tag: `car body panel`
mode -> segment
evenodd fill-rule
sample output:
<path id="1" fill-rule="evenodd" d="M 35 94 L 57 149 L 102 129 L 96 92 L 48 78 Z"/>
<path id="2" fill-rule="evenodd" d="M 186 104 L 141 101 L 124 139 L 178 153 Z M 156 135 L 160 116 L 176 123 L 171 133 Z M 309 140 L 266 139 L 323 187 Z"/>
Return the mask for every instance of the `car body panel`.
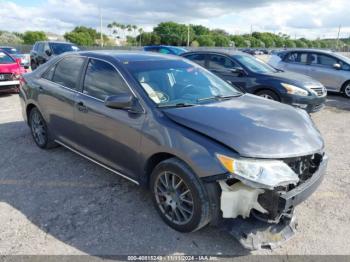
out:
<path id="1" fill-rule="evenodd" d="M 293 157 L 311 154 L 313 152 L 322 151 L 324 146 L 320 133 L 318 132 L 307 114 L 299 110 L 299 112 L 291 107 L 275 102 L 247 94 L 228 101 L 220 102 L 180 109 L 168 109 L 164 111 L 170 118 L 179 123 L 215 139 L 221 142 L 236 151 L 242 156 L 247 157 L 270 158 L 278 158 Z M 265 114 L 270 116 L 267 118 L 262 116 Z M 287 141 L 286 137 L 291 137 Z"/>

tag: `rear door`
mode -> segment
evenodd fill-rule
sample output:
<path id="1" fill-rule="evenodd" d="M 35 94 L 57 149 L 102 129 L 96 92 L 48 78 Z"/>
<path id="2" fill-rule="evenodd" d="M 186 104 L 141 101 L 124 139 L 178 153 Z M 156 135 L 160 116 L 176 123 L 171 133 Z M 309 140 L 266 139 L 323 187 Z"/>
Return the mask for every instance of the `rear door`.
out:
<path id="1" fill-rule="evenodd" d="M 287 53 L 283 60 L 280 64 L 282 65 L 282 69 L 287 70 L 285 71 L 290 71 L 303 74 L 305 75 L 309 75 L 310 73 L 310 67 L 308 64 L 308 53 L 306 52 L 301 52 L 297 51 L 293 52 Z"/>
<path id="2" fill-rule="evenodd" d="M 77 137 L 79 137 L 79 133 L 77 133 L 77 126 L 74 117 L 75 96 L 79 90 L 80 92 L 79 85 L 83 66 L 86 60 L 85 58 L 77 56 L 70 56 L 64 58 L 54 65 L 49 68 L 42 76 L 37 83 L 36 87 L 39 91 L 37 100 L 40 106 L 40 109 L 45 117 L 51 130 L 58 139 L 62 142 L 69 145 L 74 145 Z"/>
<path id="3" fill-rule="evenodd" d="M 75 116 L 80 128 L 79 132 L 80 136 L 78 141 L 80 150 L 94 159 L 120 172 L 129 176 L 134 176 L 137 172 L 135 163 L 139 156 L 139 147 L 141 136 L 141 132 L 144 119 L 144 114 L 131 113 L 127 110 L 121 109 L 114 109 L 106 107 L 104 103 L 105 98 L 111 95 L 125 94 L 126 93 L 134 95 L 121 75 L 111 63 L 102 60 L 91 58 L 87 65 L 85 75 L 83 82 L 83 93 L 78 94 L 76 98 L 75 111 Z"/>

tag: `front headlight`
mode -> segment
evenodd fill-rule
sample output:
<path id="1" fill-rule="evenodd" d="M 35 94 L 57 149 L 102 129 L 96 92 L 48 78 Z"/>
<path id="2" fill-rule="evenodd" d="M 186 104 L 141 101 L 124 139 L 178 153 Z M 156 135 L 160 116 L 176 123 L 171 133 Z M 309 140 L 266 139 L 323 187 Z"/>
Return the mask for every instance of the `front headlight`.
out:
<path id="1" fill-rule="evenodd" d="M 235 159 L 221 154 L 217 154 L 217 157 L 220 162 L 225 168 L 229 172 L 233 175 L 233 177 L 238 179 L 244 183 L 254 187 L 272 189 L 278 186 L 284 186 L 290 184 L 297 184 L 299 180 L 298 176 L 288 165 L 281 161 L 275 160 L 265 160 L 243 159 Z"/>
<path id="2" fill-rule="evenodd" d="M 286 90 L 288 94 L 298 95 L 299 96 L 308 96 L 308 91 L 305 90 L 299 87 L 289 84 L 285 83 L 281 83 L 281 84 Z"/>

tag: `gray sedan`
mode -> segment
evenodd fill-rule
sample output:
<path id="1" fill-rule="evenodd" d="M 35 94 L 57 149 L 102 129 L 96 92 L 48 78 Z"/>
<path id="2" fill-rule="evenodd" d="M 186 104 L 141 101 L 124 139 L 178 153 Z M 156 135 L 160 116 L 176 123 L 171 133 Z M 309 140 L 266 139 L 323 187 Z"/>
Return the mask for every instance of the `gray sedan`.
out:
<path id="1" fill-rule="evenodd" d="M 321 50 L 302 50 L 292 50 L 282 51 L 272 56 L 269 62 L 271 65 L 279 69 L 305 74 L 319 81 L 330 91 L 340 92 L 350 99 L 350 59 L 347 57 L 331 51 Z"/>

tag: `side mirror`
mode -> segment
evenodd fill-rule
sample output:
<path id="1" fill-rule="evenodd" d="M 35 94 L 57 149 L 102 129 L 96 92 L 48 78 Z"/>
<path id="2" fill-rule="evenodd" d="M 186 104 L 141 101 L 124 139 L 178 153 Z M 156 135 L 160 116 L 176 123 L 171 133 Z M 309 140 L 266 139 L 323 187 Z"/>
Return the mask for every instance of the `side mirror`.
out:
<path id="1" fill-rule="evenodd" d="M 21 59 L 20 58 L 16 58 L 15 60 L 18 65 L 21 65 Z"/>
<path id="2" fill-rule="evenodd" d="M 333 66 L 334 69 L 339 70 L 341 69 L 341 65 L 339 63 L 335 63 Z"/>
<path id="3" fill-rule="evenodd" d="M 47 56 L 51 56 L 52 54 L 52 52 L 51 51 L 47 49 L 46 51 L 45 49 L 45 53 Z"/>
<path id="4" fill-rule="evenodd" d="M 234 68 L 230 69 L 230 72 L 239 76 L 241 76 L 245 74 L 245 72 L 243 68 L 237 67 L 238 68 Z"/>
<path id="5" fill-rule="evenodd" d="M 115 109 L 131 109 L 133 105 L 134 101 L 134 97 L 132 95 L 128 94 L 122 94 L 118 95 L 114 95 L 106 97 L 105 102 L 104 102 L 106 107 L 112 108 Z"/>

